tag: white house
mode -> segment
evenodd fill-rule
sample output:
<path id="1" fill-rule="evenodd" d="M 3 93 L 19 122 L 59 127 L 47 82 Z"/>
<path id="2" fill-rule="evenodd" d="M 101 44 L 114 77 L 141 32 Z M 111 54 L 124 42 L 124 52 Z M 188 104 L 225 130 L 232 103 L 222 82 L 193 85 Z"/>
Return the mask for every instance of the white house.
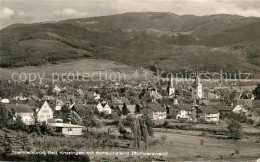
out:
<path id="1" fill-rule="evenodd" d="M 56 100 L 55 109 L 56 111 L 60 111 L 62 106 L 65 104 L 62 100 Z"/>
<path id="2" fill-rule="evenodd" d="M 8 112 L 12 115 L 14 121 L 16 120 L 18 116 L 20 116 L 24 124 L 29 125 L 35 124 L 34 123 L 35 121 L 34 116 L 34 112 L 30 107 L 29 105 L 25 104 L 6 104 L 6 108 Z"/>
<path id="3" fill-rule="evenodd" d="M 103 112 L 107 114 L 111 114 L 112 112 L 112 111 L 110 107 L 107 102 L 103 101 L 104 102 L 99 102 L 97 106 L 96 107 L 99 112 Z"/>
<path id="4" fill-rule="evenodd" d="M 84 127 L 85 126 L 71 124 L 63 123 L 49 123 L 50 127 L 52 127 L 56 129 L 56 131 L 61 133 L 65 135 L 73 135 L 75 136 L 82 135 L 82 130 Z"/>
<path id="5" fill-rule="evenodd" d="M 53 111 L 51 107 L 50 106 L 47 101 L 42 101 L 38 103 L 37 106 L 36 112 L 37 116 L 37 120 L 40 122 L 46 122 L 46 124 L 48 119 L 52 119 L 53 117 Z"/>
<path id="6" fill-rule="evenodd" d="M 237 104 L 235 105 L 230 106 L 234 109 L 232 111 L 235 113 L 243 113 L 247 112 L 247 111 L 244 106 Z"/>
<path id="7" fill-rule="evenodd" d="M 215 122 L 219 121 L 219 111 L 213 107 L 211 106 L 196 106 L 192 112 L 191 117 L 192 115 L 192 120 L 199 121 L 197 120 L 208 121 L 210 122 L 211 121 Z"/>
<path id="8" fill-rule="evenodd" d="M 224 104 L 216 104 L 218 105 L 214 105 L 214 108 L 218 110 L 220 112 L 230 112 L 239 113 L 243 113 L 247 112 L 247 108 L 246 110 L 245 107 L 241 105 L 237 104 L 229 106 L 228 106 Z"/>
<path id="9" fill-rule="evenodd" d="M 2 99 L 1 102 L 2 103 L 6 104 L 10 103 L 9 99 Z"/>
<path id="10" fill-rule="evenodd" d="M 192 116 L 191 116 L 193 109 L 194 109 L 192 105 L 188 105 L 184 104 L 185 105 L 177 105 L 176 107 L 176 111 L 177 109 L 175 116 L 176 114 L 176 119 L 179 119 L 192 120 Z"/>
<path id="11" fill-rule="evenodd" d="M 147 108 L 143 109 L 142 110 L 142 114 L 143 114 L 154 120 L 162 120 L 166 119 L 167 114 L 166 109 L 166 108 L 158 104 L 154 105 L 149 105 Z"/>

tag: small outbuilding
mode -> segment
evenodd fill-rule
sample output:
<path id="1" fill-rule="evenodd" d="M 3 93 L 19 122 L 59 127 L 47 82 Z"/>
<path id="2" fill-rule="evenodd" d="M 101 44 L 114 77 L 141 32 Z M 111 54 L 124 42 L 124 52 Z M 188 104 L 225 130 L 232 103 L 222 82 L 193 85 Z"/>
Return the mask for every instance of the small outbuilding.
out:
<path id="1" fill-rule="evenodd" d="M 49 126 L 55 128 L 57 132 L 59 132 L 65 135 L 82 135 L 82 130 L 84 127 L 85 126 L 71 124 L 65 123 L 49 123 Z"/>

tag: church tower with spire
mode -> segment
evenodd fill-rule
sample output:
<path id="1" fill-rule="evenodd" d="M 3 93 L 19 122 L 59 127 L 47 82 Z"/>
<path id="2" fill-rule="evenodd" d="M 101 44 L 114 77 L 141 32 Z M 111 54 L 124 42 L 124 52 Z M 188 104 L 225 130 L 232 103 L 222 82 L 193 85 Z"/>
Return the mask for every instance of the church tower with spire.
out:
<path id="1" fill-rule="evenodd" d="M 200 81 L 200 77 L 198 72 L 197 71 L 196 78 L 196 79 L 192 87 L 192 98 L 195 99 L 199 99 L 203 98 L 203 94 L 202 85 Z"/>
<path id="2" fill-rule="evenodd" d="M 169 82 L 168 83 L 168 89 L 167 87 L 168 91 L 168 95 L 170 96 L 174 96 L 175 92 L 174 81 L 173 83 L 173 78 L 171 77 Z"/>

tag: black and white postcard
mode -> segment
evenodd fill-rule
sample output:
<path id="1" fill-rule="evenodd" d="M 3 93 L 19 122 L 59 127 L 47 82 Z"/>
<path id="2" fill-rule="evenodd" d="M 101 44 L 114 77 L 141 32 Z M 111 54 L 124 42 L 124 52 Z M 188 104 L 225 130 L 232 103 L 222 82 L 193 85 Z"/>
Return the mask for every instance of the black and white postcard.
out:
<path id="1" fill-rule="evenodd" d="M 112 162 L 123 161 L 136 162 L 165 161 L 169 162 L 190 161 L 260 161 L 260 0 L 254 0 L 0 0 L 0 161 L 71 161 Z"/>

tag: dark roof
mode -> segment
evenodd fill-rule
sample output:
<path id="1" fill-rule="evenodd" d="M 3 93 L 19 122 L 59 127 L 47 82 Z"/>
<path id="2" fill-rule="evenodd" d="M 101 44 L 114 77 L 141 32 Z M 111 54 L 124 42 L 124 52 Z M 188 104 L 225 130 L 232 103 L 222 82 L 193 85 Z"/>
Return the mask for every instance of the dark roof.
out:
<path id="1" fill-rule="evenodd" d="M 230 100 L 233 101 L 237 101 L 240 97 L 242 94 L 240 93 L 231 93 L 229 97 Z"/>
<path id="2" fill-rule="evenodd" d="M 148 108 L 150 108 L 154 111 L 166 111 L 165 107 L 161 106 L 163 105 L 157 104 L 155 105 L 148 105 Z"/>
<path id="3" fill-rule="evenodd" d="M 163 99 L 159 102 L 162 104 L 168 105 L 172 105 L 173 104 L 173 100 L 170 98 L 166 98 L 164 99 Z"/>
<path id="4" fill-rule="evenodd" d="M 142 114 L 148 114 L 153 112 L 153 109 L 149 108 L 145 108 L 141 110 Z"/>
<path id="5" fill-rule="evenodd" d="M 199 107 L 198 107 L 202 112 L 212 114 L 217 114 L 218 112 L 218 110 L 213 107 L 209 106 L 201 106 Z"/>
<path id="6" fill-rule="evenodd" d="M 237 105 L 229 106 L 228 106 L 224 104 L 218 104 L 213 107 L 219 111 L 232 111 L 235 107 Z"/>
<path id="7" fill-rule="evenodd" d="M 35 105 L 35 107 L 40 108 L 42 107 L 45 102 L 46 101 L 39 101 L 41 102 L 37 102 Z"/>
<path id="8" fill-rule="evenodd" d="M 179 110 L 183 110 L 192 111 L 193 110 L 193 106 L 192 105 L 184 104 L 182 105 L 176 105 L 176 106 Z"/>
<path id="9" fill-rule="evenodd" d="M 237 102 L 237 104 L 241 105 L 245 107 L 252 107 L 252 100 L 250 99 L 238 99 Z"/>
<path id="10" fill-rule="evenodd" d="M 86 109 L 86 106 L 82 104 L 75 104 L 74 107 L 76 111 L 80 111 Z"/>
<path id="11" fill-rule="evenodd" d="M 8 111 L 12 113 L 12 111 L 16 112 L 17 113 L 28 113 L 26 112 L 30 113 L 33 112 L 33 111 L 29 105 L 27 104 L 6 104 L 6 107 Z"/>

